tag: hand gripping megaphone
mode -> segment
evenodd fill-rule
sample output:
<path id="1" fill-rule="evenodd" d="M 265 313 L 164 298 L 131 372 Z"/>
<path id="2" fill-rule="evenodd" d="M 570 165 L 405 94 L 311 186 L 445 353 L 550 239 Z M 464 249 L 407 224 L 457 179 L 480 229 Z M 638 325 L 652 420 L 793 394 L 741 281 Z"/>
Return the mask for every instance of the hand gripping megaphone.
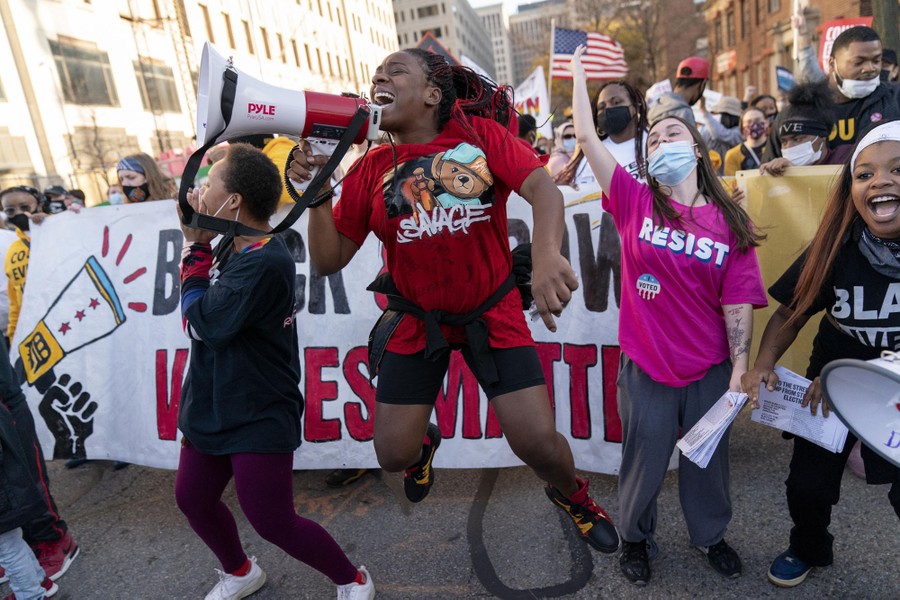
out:
<path id="1" fill-rule="evenodd" d="M 311 203 L 318 189 L 331 173 L 351 144 L 378 140 L 381 108 L 357 96 L 327 94 L 318 92 L 290 90 L 267 84 L 239 70 L 207 42 L 203 48 L 199 78 L 196 123 L 198 150 L 191 156 L 182 179 L 179 201 L 184 214 L 187 190 L 191 187 L 202 156 L 210 147 L 222 141 L 248 135 L 277 133 L 295 135 L 308 140 L 317 153 L 328 155 L 333 158 L 306 183 L 292 185 L 304 192 L 304 200 L 294 219 Z M 189 206 L 186 224 L 233 235 L 236 231 L 233 222 L 204 215 L 197 215 Z M 284 230 L 292 221 L 280 223 L 278 230 Z M 191 163 L 196 157 L 196 168 L 191 171 Z"/>
<path id="2" fill-rule="evenodd" d="M 825 366 L 821 374 L 823 392 L 831 408 L 852 432 L 870 448 L 896 466 L 900 468 L 900 355 L 885 351 L 881 358 L 868 361 L 849 359 L 834 360 Z"/>

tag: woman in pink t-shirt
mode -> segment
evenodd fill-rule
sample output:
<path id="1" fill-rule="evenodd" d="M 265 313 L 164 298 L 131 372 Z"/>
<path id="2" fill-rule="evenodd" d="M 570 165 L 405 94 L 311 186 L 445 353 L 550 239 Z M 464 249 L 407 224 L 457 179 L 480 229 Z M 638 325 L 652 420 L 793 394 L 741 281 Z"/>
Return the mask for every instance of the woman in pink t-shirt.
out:
<path id="1" fill-rule="evenodd" d="M 592 122 L 581 46 L 573 57 L 573 104 L 577 139 L 605 195 L 602 206 L 614 219 L 622 244 L 622 287 L 619 326 L 621 357 L 616 396 L 623 430 L 622 459 L 619 474 L 620 533 L 624 543 L 619 567 L 626 578 L 637 585 L 646 585 L 651 576 L 649 561 L 656 553 L 656 503 L 679 432 L 689 430 L 726 391 L 740 391 L 740 376 L 747 370 L 754 306 L 765 306 L 766 298 L 754 249 L 762 237 L 753 230 L 749 217 L 723 188 L 708 158 L 708 151 L 695 128 L 674 117 L 663 118 L 649 126 L 647 142 L 647 185 L 636 181 L 624 170 L 598 138 Z M 738 577 L 742 568 L 739 556 L 723 539 L 732 515 L 729 488 L 728 437 L 727 431 L 705 470 L 681 456 L 679 466 L 679 493 L 691 543 L 707 556 L 709 564 L 723 576 Z"/>

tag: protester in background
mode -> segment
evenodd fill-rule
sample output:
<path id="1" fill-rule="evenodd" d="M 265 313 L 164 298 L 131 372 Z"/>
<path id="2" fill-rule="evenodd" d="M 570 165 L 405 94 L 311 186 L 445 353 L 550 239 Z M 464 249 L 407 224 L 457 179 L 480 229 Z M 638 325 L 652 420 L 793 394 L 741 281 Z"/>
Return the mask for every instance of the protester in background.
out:
<path id="1" fill-rule="evenodd" d="M 761 94 L 751 99 L 748 106 L 759 109 L 763 112 L 770 124 L 774 121 L 778 113 L 778 104 L 776 98 L 768 94 Z"/>
<path id="2" fill-rule="evenodd" d="M 662 118 L 669 116 L 674 116 L 696 128 L 696 123 L 692 107 L 702 98 L 710 73 L 709 62 L 704 58 L 693 56 L 685 59 L 679 63 L 676 73 L 675 83 L 672 91 L 664 93 L 648 105 L 648 122 L 652 124 Z"/>
<path id="3" fill-rule="evenodd" d="M 834 105 L 830 98 L 827 82 L 821 82 L 797 85 L 789 93 L 789 103 L 778 120 L 780 130 L 770 137 L 767 147 L 776 146 L 780 156 L 761 165 L 760 173 L 781 176 L 788 166 L 807 166 L 821 164 L 842 164 L 846 159 L 851 146 L 841 146 L 834 150 L 829 148 L 827 142 L 829 134 L 832 130 L 834 121 Z"/>
<path id="4" fill-rule="evenodd" d="M 835 149 L 841 146 L 852 146 L 857 140 L 861 131 L 875 122 L 900 118 L 900 83 L 881 82 L 882 60 L 882 46 L 880 38 L 873 28 L 862 26 L 854 26 L 843 31 L 834 40 L 828 61 L 829 73 L 827 78 L 818 65 L 815 49 L 811 47 L 805 18 L 801 13 L 792 16 L 792 26 L 797 33 L 800 58 L 797 77 L 799 83 L 827 80 L 835 107 L 835 127 L 829 138 L 829 147 Z"/>
<path id="5" fill-rule="evenodd" d="M 45 196 L 33 187 L 27 186 L 15 186 L 0 192 L 0 201 L 8 221 L 15 226 L 17 239 L 10 244 L 5 256 L 5 271 L 8 278 L 9 322 L 6 332 L 7 339 L 12 341 L 16 328 L 21 307 L 27 273 L 31 243 L 29 231 L 31 223 L 39 224 L 44 218 L 41 208 L 45 201 Z"/>
<path id="6" fill-rule="evenodd" d="M 561 254 L 564 213 L 562 195 L 544 170 L 541 159 L 515 140 L 510 130 L 514 113 L 506 91 L 464 67 L 450 66 L 443 56 L 419 49 L 407 49 L 389 55 L 376 70 L 370 96 L 382 109 L 381 129 L 392 139 L 369 153 L 345 179 L 341 199 L 333 208 L 329 200 L 309 210 L 308 248 L 315 271 L 325 276 L 347 266 L 371 231 L 384 243 L 389 274 L 381 275 L 368 289 L 388 294 L 389 306 L 371 333 L 369 369 L 377 377 L 374 444 L 379 464 L 389 472 L 404 471 L 404 491 L 411 502 L 423 501 L 434 483 L 433 459 L 442 439 L 440 429 L 429 421 L 454 348 L 460 350 L 492 405 L 511 450 L 543 480 L 548 498 L 569 515 L 583 539 L 602 552 L 616 552 L 620 542 L 613 523 L 588 493 L 588 481 L 577 478 L 569 442 L 556 430 L 541 365 L 523 311 L 523 299 L 516 287 L 507 229 L 506 202 L 513 189 L 531 204 L 534 215 L 531 288 L 537 312 L 550 332 L 577 283 L 570 264 Z M 310 164 L 321 165 L 325 159 L 297 149 L 289 173 L 296 182 L 310 179 Z M 459 209 L 476 216 L 467 227 L 455 227 L 447 218 Z M 432 226 L 418 221 L 430 210 Z"/>
<path id="7" fill-rule="evenodd" d="M 190 363 L 179 411 L 178 425 L 184 436 L 176 481 L 176 501 L 193 529 L 221 562 L 220 581 L 206 598 L 244 598 L 263 586 L 267 577 L 254 559 L 246 557 L 232 513 L 220 498 L 232 477 L 242 511 L 259 535 L 298 560 L 327 575 L 338 587 L 338 598 L 372 600 L 376 591 L 365 567 L 355 568 L 334 539 L 318 524 L 297 514 L 293 505 L 292 466 L 294 450 L 300 445 L 303 399 L 299 389 L 299 350 L 295 321 L 295 263 L 281 237 L 265 235 L 239 235 L 233 238 L 233 252 L 224 253 L 215 266 L 210 243 L 217 233 L 182 226 L 185 242 L 183 255 L 181 301 L 185 333 L 192 339 Z M 270 159 L 248 144 L 231 144 L 223 158 L 211 167 L 208 185 L 189 194 L 194 210 L 232 220 L 262 231 L 269 230 L 268 221 L 277 208 L 283 179 Z M 218 273 L 214 285 L 210 284 L 210 272 Z"/>
<path id="8" fill-rule="evenodd" d="M 574 116 L 578 139 L 605 194 L 602 207 L 612 215 L 621 239 L 623 280 L 619 324 L 621 353 L 617 396 L 622 428 L 622 458 L 619 474 L 619 505 L 623 547 L 619 565 L 624 576 L 635 585 L 646 585 L 651 577 L 650 560 L 659 552 L 655 536 L 658 498 L 679 433 L 689 430 L 727 390 L 740 391 L 740 376 L 747 370 L 754 308 L 767 304 L 755 250 L 761 239 L 743 209 L 724 190 L 709 161 L 702 139 L 696 129 L 675 117 L 666 117 L 651 125 L 647 138 L 648 184 L 638 182 L 622 168 L 599 139 L 591 121 L 585 71 L 581 62 L 584 46 L 577 47 L 572 59 Z M 723 538 L 732 515 L 729 485 L 728 430 L 705 469 L 680 455 L 678 472 L 680 500 L 691 542 L 717 572 L 729 578 L 741 575 L 741 559 Z M 700 238 L 717 251 L 698 252 Z"/>
<path id="9" fill-rule="evenodd" d="M 707 112 L 705 99 L 701 99 L 699 104 L 701 119 L 699 130 L 709 150 L 716 153 L 722 161 L 729 149 L 742 142 L 743 138 L 740 122 L 742 112 L 740 100 L 736 97 L 723 95 Z M 722 174 L 724 165 L 717 165 L 717 173 Z"/>
<path id="10" fill-rule="evenodd" d="M 519 127 L 518 132 L 518 137 L 523 140 L 531 146 L 534 147 L 537 141 L 537 125 L 535 117 L 529 114 L 525 114 L 523 115 L 519 115 L 518 120 Z"/>
<path id="11" fill-rule="evenodd" d="M 592 113 L 596 131 L 603 143 L 621 165 L 636 179 L 643 181 L 645 177 L 643 151 L 647 127 L 647 106 L 642 92 L 624 80 L 615 80 L 602 84 L 592 105 Z M 584 155 L 584 151 L 580 147 L 564 169 L 557 174 L 553 181 L 560 185 L 568 185 L 577 188 L 582 185 L 591 185 L 597 182 Z"/>
<path id="12" fill-rule="evenodd" d="M 541 155 L 548 155 L 552 152 L 553 144 L 553 140 L 549 138 L 539 137 L 536 142 L 535 147 L 536 151 Z"/>
<path id="13" fill-rule="evenodd" d="M 768 140 L 769 122 L 761 110 L 753 107 L 744 110 L 740 118 L 740 126 L 741 132 L 744 137 L 744 142 L 730 149 L 725 155 L 724 170 L 724 176 L 734 176 L 737 171 L 755 169 L 761 167 L 761 159 L 766 144 Z"/>
<path id="14" fill-rule="evenodd" d="M 892 49 L 884 49 L 882 53 L 882 70 L 880 75 L 882 82 L 896 82 L 900 81 L 900 67 L 898 67 L 897 56 L 896 51 Z"/>
<path id="15" fill-rule="evenodd" d="M 83 190 L 79 189 L 70 189 L 68 195 L 69 203 L 66 208 L 71 208 L 73 204 L 77 205 L 83 209 L 86 205 L 86 196 Z"/>
<path id="16" fill-rule="evenodd" d="M 56 185 L 46 188 L 43 193 L 42 208 L 45 213 L 50 214 L 58 214 L 65 211 L 68 205 L 67 201 L 68 191 L 61 186 Z"/>
<path id="17" fill-rule="evenodd" d="M 117 168 L 118 182 L 122 186 L 126 204 L 165 199 L 172 199 L 176 197 L 177 189 L 172 179 L 164 175 L 153 158 L 143 152 L 124 157 L 119 161 Z"/>
<path id="18" fill-rule="evenodd" d="M 564 168 L 576 151 L 576 143 L 574 129 L 574 125 L 570 122 L 565 122 L 555 129 L 554 145 L 551 151 L 550 158 L 547 164 L 547 169 L 551 177 L 555 176 Z"/>
<path id="19" fill-rule="evenodd" d="M 96 206 L 120 205 L 124 203 L 124 194 L 122 190 L 122 186 L 116 183 L 114 183 L 109 186 L 107 193 L 107 199 Z"/>
<path id="20" fill-rule="evenodd" d="M 895 306 L 900 273 L 900 120 L 875 125 L 862 137 L 834 187 L 820 225 L 810 245 L 769 290 L 770 295 L 781 303 L 765 328 L 753 369 L 743 376 L 742 383 L 752 405 L 756 406 L 761 385 L 772 391 L 779 380 L 773 368 L 797 337 L 799 331 L 814 314 L 827 311 L 819 324 L 806 377 L 812 381 L 801 404 L 816 415 L 820 405 L 824 417 L 830 415 L 818 375 L 829 361 L 845 358 L 868 360 L 878 357 L 883 350 L 897 350 L 892 341 L 900 329 L 900 310 L 868 310 L 864 307 Z M 801 437 L 795 437 L 786 488 L 788 507 L 793 523 L 789 548 L 774 560 L 768 572 L 768 580 L 779 587 L 793 587 L 802 583 L 813 568 L 832 565 L 834 536 L 828 531 L 833 506 L 838 503 L 844 466 L 857 438 L 850 432 L 842 452 L 835 454 Z M 862 453 L 868 483 L 892 485 L 887 498 L 900 518 L 900 471 L 863 444 Z"/>

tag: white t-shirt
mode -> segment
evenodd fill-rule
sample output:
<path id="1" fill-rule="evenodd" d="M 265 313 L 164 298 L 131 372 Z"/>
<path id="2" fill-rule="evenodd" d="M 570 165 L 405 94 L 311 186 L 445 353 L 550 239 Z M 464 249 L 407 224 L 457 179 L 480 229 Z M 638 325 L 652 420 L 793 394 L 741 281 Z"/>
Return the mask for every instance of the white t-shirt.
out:
<path id="1" fill-rule="evenodd" d="M 624 168 L 632 177 L 644 184 L 645 179 L 638 177 L 638 165 L 635 159 L 635 137 L 622 143 L 616 143 L 609 137 L 601 141 L 614 157 L 618 164 Z M 582 158 L 577 170 L 573 179 L 573 186 L 578 187 L 585 185 L 592 185 L 596 184 L 596 179 L 586 159 Z M 644 132 L 644 143 L 642 147 L 646 148 L 646 132 Z"/>

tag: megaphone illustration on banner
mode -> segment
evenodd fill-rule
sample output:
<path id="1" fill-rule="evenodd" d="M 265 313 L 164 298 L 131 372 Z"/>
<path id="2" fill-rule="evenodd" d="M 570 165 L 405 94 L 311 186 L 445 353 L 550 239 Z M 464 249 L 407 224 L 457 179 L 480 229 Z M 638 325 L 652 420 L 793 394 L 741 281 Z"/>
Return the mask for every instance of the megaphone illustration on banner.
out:
<path id="1" fill-rule="evenodd" d="M 207 41 L 203 49 L 199 76 L 196 126 L 198 146 L 204 146 L 214 135 L 223 140 L 249 135 L 278 133 L 296 135 L 309 141 L 315 153 L 330 155 L 360 107 L 368 107 L 368 121 L 354 139 L 353 143 L 378 140 L 381 108 L 358 97 L 306 91 L 289 90 L 265 83 L 235 68 L 231 62 L 219 53 Z M 227 127 L 221 104 L 226 71 L 236 72 L 237 80 L 232 111 Z M 303 184 L 295 183 L 295 187 L 303 191 L 310 180 Z"/>
<path id="2" fill-rule="evenodd" d="M 109 278 L 95 257 L 91 256 L 53 302 L 44 316 L 18 346 L 27 382 L 32 384 L 51 369 L 67 355 L 110 334 L 125 322 L 125 314 L 117 294 Z"/>
<path id="3" fill-rule="evenodd" d="M 852 432 L 870 448 L 896 466 L 900 468 L 900 354 L 885 351 L 882 357 L 868 361 L 849 359 L 834 360 L 825 366 L 821 375 L 823 392 L 831 408 Z"/>

